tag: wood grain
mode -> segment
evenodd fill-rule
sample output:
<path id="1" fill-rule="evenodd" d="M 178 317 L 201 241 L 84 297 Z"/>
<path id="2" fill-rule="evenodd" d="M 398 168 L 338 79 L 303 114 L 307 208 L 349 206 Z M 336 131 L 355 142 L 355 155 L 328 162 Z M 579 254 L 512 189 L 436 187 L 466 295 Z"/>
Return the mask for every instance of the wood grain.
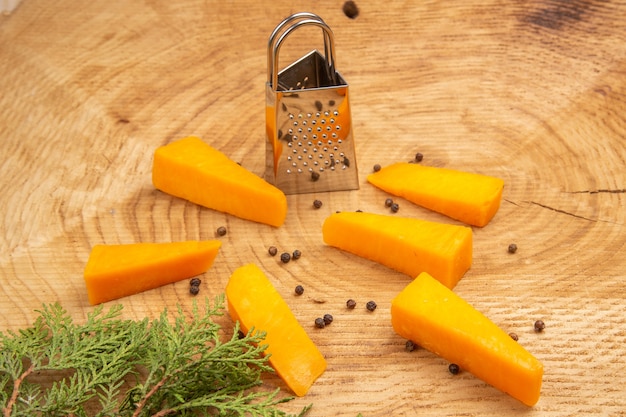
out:
<path id="1" fill-rule="evenodd" d="M 79 320 L 90 310 L 81 273 L 93 244 L 122 243 L 214 238 L 217 226 L 228 228 L 220 254 L 203 281 L 202 296 L 221 294 L 232 270 L 245 263 L 258 263 L 268 274 L 327 358 L 329 367 L 307 396 L 284 405 L 289 412 L 313 402 L 311 416 L 456 415 L 625 415 L 626 295 L 626 209 L 626 4 L 619 1 L 568 1 L 560 0 L 435 2 L 358 2 L 359 17 L 349 20 L 335 1 L 252 3 L 240 1 L 60 1 L 24 0 L 13 13 L 0 19 L 0 330 L 28 326 L 41 304 L 59 301 Z M 450 376 L 443 360 L 423 350 L 408 353 L 389 325 L 390 300 L 411 278 L 323 245 L 320 224 L 333 211 L 358 209 L 383 213 L 385 195 L 364 180 L 373 165 L 411 159 L 416 152 L 424 153 L 424 164 L 468 170 L 501 177 L 506 183 L 502 207 L 489 226 L 474 230 L 474 264 L 455 290 L 503 328 L 518 333 L 521 342 L 546 365 L 542 398 L 531 410 L 466 373 Z M 358 191 L 288 196 L 289 215 L 283 228 L 271 228 L 205 209 L 155 191 L 149 178 L 154 148 L 187 135 L 196 134 L 261 176 L 264 166 L 264 94 L 267 37 L 276 24 L 290 13 L 305 10 L 320 14 L 335 31 L 338 69 L 349 83 L 361 187 Z M 126 318 L 154 317 L 165 307 L 192 305 L 186 281 L 121 300 Z M 281 63 L 287 63 L 309 50 L 316 31 L 293 37 L 281 52 Z M 285 265 L 266 254 L 270 244 L 287 251 L 301 249 L 302 259 Z M 446 222 L 453 221 L 402 201 L 399 214 Z M 318 332 L 312 320 L 327 312 L 336 316 L 332 326 Z M 548 324 L 545 333 L 534 334 L 531 323 L 540 318 Z M 380 306 L 373 314 L 363 308 L 370 298 Z M 274 376 L 267 376 L 267 388 L 284 385 Z M 344 309 L 348 297 L 360 303 L 354 311 Z M 292 294 L 296 284 L 306 287 L 301 299 Z M 506 252 L 512 241 L 520 247 L 515 255 Z M 316 197 L 325 203 L 318 211 L 311 206 Z"/>

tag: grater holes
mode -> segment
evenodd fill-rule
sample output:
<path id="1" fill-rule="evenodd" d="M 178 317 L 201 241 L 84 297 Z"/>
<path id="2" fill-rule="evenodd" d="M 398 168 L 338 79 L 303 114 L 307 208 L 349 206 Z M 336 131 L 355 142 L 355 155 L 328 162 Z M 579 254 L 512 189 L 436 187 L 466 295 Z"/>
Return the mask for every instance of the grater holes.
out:
<path id="1" fill-rule="evenodd" d="M 330 111 L 311 113 L 297 113 L 299 114 L 289 113 L 289 119 L 292 120 L 292 127 L 290 130 L 296 129 L 300 132 L 306 130 L 311 133 L 314 130 L 320 131 L 323 129 L 330 130 L 334 129 L 339 131 L 343 128 L 338 122 L 336 118 L 340 113 L 336 110 L 330 112 Z M 322 127 L 318 125 L 324 125 Z M 316 127 L 311 127 L 311 125 Z"/>
<path id="2" fill-rule="evenodd" d="M 339 117 L 340 113 L 335 109 L 324 110 L 322 102 L 316 101 L 315 106 L 315 111 L 288 112 L 289 128 L 284 138 L 293 152 L 287 156 L 288 165 L 286 173 L 302 173 L 317 174 L 327 171 L 346 170 L 349 166 L 349 162 L 341 150 L 342 141 L 340 134 L 342 128 Z M 334 105 L 334 101 L 330 100 L 329 104 Z"/>
<path id="3" fill-rule="evenodd" d="M 307 88 L 307 84 L 309 80 L 309 76 L 305 76 L 302 81 L 297 81 L 296 84 L 295 89 L 299 89 L 301 90 Z M 294 89 L 293 85 L 292 87 L 289 87 L 288 91 L 293 91 Z"/>

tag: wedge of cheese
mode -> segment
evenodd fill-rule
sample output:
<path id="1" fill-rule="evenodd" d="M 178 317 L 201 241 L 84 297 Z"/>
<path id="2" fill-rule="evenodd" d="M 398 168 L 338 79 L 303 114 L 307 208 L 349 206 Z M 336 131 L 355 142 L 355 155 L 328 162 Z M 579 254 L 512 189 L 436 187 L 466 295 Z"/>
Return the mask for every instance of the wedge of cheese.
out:
<path id="1" fill-rule="evenodd" d="M 267 348 L 264 353 L 269 355 L 269 362 L 281 378 L 294 393 L 299 396 L 304 396 L 318 377 L 322 375 L 326 368 L 326 360 L 294 315 L 287 304 L 260 268 L 254 264 L 248 264 L 235 270 L 227 283 L 226 292 L 229 313 L 232 319 L 238 321 L 243 331 L 247 332 L 253 328 L 266 333 L 263 343 L 267 344 Z"/>
<path id="2" fill-rule="evenodd" d="M 401 336 L 459 366 L 487 383 L 517 399 L 528 406 L 534 405 L 539 399 L 543 373 L 543 364 L 489 319 L 453 292 L 426 273 L 422 273 L 394 298 L 391 305 L 391 318 L 393 329 Z"/>
<path id="3" fill-rule="evenodd" d="M 230 214 L 241 218 L 278 227 L 284 223 L 287 212 L 287 200 L 283 192 L 260 177 L 229 158 L 223 153 L 207 144 L 199 138 L 190 136 L 155 149 L 152 172 L 152 182 L 156 189 L 205 207 Z"/>
<path id="4" fill-rule="evenodd" d="M 198 275 L 207 271 L 212 264 L 221 246 L 221 242 L 216 239 L 206 241 L 189 241 L 161 243 L 145 243 L 110 245 L 95 245 L 92 249 L 84 271 L 84 279 L 86 284 L 89 301 L 92 305 L 98 304 L 152 289 Z"/>
<path id="5" fill-rule="evenodd" d="M 431 167 L 413 163 L 395 163 L 369 175 L 366 179 L 373 185 L 393 195 L 401 197 L 413 203 L 470 225 L 484 227 L 494 217 L 500 206 L 504 183 L 501 179 L 484 175 L 445 168 Z"/>
<path id="6" fill-rule="evenodd" d="M 472 262 L 472 229 L 466 226 L 454 225 L 392 215 L 386 215 L 362 212 L 339 212 L 327 217 L 322 227 L 323 241 L 330 245 L 367 259 L 377 262 L 408 275 L 413 279 L 422 272 L 426 271 L 450 289 L 454 288 L 458 282 L 470 267 Z"/>

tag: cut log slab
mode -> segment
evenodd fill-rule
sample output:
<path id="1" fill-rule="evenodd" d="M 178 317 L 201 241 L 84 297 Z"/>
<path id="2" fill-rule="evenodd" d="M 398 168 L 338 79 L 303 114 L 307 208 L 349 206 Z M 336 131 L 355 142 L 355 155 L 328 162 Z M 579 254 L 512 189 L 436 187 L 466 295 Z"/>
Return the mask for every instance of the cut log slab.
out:
<path id="1" fill-rule="evenodd" d="M 625 409 L 626 321 L 624 310 L 626 271 L 626 54 L 625 3 L 617 1 L 564 1 L 356 2 L 359 12 L 355 19 L 345 15 L 342 2 L 265 2 L 180 0 L 126 1 L 24 0 L 8 15 L 0 16 L 0 331 L 28 327 L 43 303 L 60 302 L 77 321 L 91 312 L 82 275 L 92 247 L 99 244 L 122 244 L 220 239 L 220 254 L 202 279 L 200 297 L 222 294 L 232 272 L 251 262 L 263 269 L 327 361 L 328 368 L 304 396 L 283 405 L 292 414 L 313 403 L 309 416 L 468 415 L 493 416 L 528 414 L 529 408 L 465 372 L 451 376 L 444 360 L 424 349 L 405 352 L 405 341 L 391 329 L 390 302 L 407 284 L 407 275 L 324 245 L 321 229 L 324 219 L 337 211 L 361 211 L 392 215 L 384 203 L 389 195 L 366 181 L 374 166 L 414 161 L 416 153 L 424 155 L 419 164 L 495 176 L 505 183 L 498 213 L 484 228 L 473 227 L 473 264 L 453 291 L 507 332 L 516 332 L 525 348 L 545 365 L 541 396 L 532 411 L 549 417 L 575 414 L 622 415 Z M 154 150 L 184 137 L 195 135 L 260 177 L 265 170 L 265 95 L 268 36 L 282 19 L 298 10 L 318 13 L 334 31 L 337 69 L 349 84 L 352 122 L 360 180 L 360 190 L 287 196 L 288 211 L 283 226 L 276 228 L 206 208 L 156 190 L 150 181 Z M 191 309 L 193 299 L 184 280 L 123 298 L 125 318 L 157 317 L 165 307 Z M 302 27 L 281 46 L 279 65 L 282 69 L 313 49 L 324 50 L 320 28 Z M 458 221 L 398 198 L 399 210 L 395 215 L 453 224 Z M 317 330 L 313 322 L 328 312 L 334 316 L 333 324 Z M 289 392 L 278 376 L 266 376 L 265 385 Z M 303 256 L 284 264 L 278 256 L 298 249 Z M 542 334 L 532 330 L 537 318 L 547 323 Z M 372 299 L 379 306 L 372 313 L 364 307 Z M 345 308 L 348 298 L 357 301 L 355 310 Z M 296 284 L 306 289 L 300 297 L 293 294 Z M 267 254 L 270 245 L 279 249 L 276 258 Z M 519 248 L 513 255 L 506 250 L 512 242 Z M 223 225 L 228 233 L 217 237 L 216 230 Z"/>

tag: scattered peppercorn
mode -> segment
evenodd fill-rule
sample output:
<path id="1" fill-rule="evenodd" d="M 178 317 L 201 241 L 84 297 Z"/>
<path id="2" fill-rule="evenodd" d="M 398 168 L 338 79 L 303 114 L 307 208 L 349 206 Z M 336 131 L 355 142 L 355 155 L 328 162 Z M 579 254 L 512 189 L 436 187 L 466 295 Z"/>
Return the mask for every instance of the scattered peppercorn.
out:
<path id="1" fill-rule="evenodd" d="M 385 206 L 387 207 L 391 207 L 393 204 L 393 200 L 391 198 L 387 198 L 385 201 Z"/>
<path id="2" fill-rule="evenodd" d="M 316 210 L 317 209 L 321 208 L 323 204 L 321 200 L 316 199 L 315 201 L 314 199 L 313 206 Z"/>
<path id="3" fill-rule="evenodd" d="M 301 285 L 297 285 L 295 288 L 295 294 L 298 295 L 302 295 L 304 292 L 304 287 Z"/>
<path id="4" fill-rule="evenodd" d="M 508 252 L 512 254 L 516 252 L 517 250 L 517 245 L 514 243 L 510 243 L 508 247 Z"/>
<path id="5" fill-rule="evenodd" d="M 405 344 L 405 350 L 409 352 L 410 352 L 414 351 L 417 347 L 417 346 L 413 341 L 409 340 L 407 340 Z"/>
<path id="6" fill-rule="evenodd" d="M 269 255 L 274 256 L 278 253 L 278 249 L 274 246 L 270 246 L 268 249 L 268 251 Z"/>
<path id="7" fill-rule="evenodd" d="M 448 368 L 450 373 L 454 375 L 456 375 L 460 372 L 460 368 L 459 365 L 452 363 L 448 365 Z"/>
<path id="8" fill-rule="evenodd" d="M 238 330 L 238 337 L 239 339 L 243 339 L 246 335 L 242 330 Z"/>
<path id="9" fill-rule="evenodd" d="M 421 162 L 423 159 L 423 154 L 418 152 L 419 153 L 416 153 L 415 157 L 415 161 L 417 162 Z"/>
<path id="10" fill-rule="evenodd" d="M 534 324 L 534 330 L 537 332 L 542 332 L 545 328 L 546 327 L 544 322 L 541 320 L 537 320 Z"/>
<path id="11" fill-rule="evenodd" d="M 312 181 L 316 181 L 319 180 L 320 176 L 321 175 L 317 172 L 312 172 L 311 175 L 311 179 Z"/>
<path id="12" fill-rule="evenodd" d="M 324 328 L 325 326 L 325 322 L 323 318 L 319 317 L 315 319 L 315 326 L 319 328 Z"/>
<path id="13" fill-rule="evenodd" d="M 519 339 L 518 335 L 516 333 L 512 332 L 508 334 L 514 341 L 518 341 Z"/>
<path id="14" fill-rule="evenodd" d="M 344 13 L 347 17 L 351 19 L 355 19 L 358 15 L 359 14 L 359 10 L 356 4 L 353 0 L 347 0 L 343 5 L 342 9 Z"/>
<path id="15" fill-rule="evenodd" d="M 194 295 L 194 296 L 198 294 L 200 290 L 200 287 L 198 286 L 190 286 L 190 290 L 189 288 L 190 294 Z"/>
<path id="16" fill-rule="evenodd" d="M 356 306 L 356 301 L 352 299 L 348 299 L 350 300 L 347 300 L 346 305 L 348 309 L 354 309 Z"/>
<path id="17" fill-rule="evenodd" d="M 216 232 L 218 236 L 225 236 L 227 233 L 227 231 L 226 227 L 222 226 L 221 226 L 217 228 Z"/>
<path id="18" fill-rule="evenodd" d="M 375 164 L 373 167 L 373 172 L 377 172 L 381 170 L 381 165 L 379 164 Z"/>
<path id="19" fill-rule="evenodd" d="M 190 286 L 199 286 L 201 283 L 201 279 L 196 277 L 190 280 Z"/>
<path id="20" fill-rule="evenodd" d="M 330 325 L 333 321 L 333 316 L 330 314 L 326 314 L 323 316 L 323 320 L 325 324 L 326 325 Z"/>
<path id="21" fill-rule="evenodd" d="M 366 305 L 367 310 L 372 311 L 374 311 L 377 307 L 377 306 L 376 302 L 372 301 L 368 301 Z"/>
<path id="22" fill-rule="evenodd" d="M 399 210 L 399 204 L 397 203 L 393 203 L 390 208 L 392 212 L 397 213 Z"/>
<path id="23" fill-rule="evenodd" d="M 293 251 L 292 255 L 292 259 L 296 260 L 300 258 L 301 256 L 301 251 L 296 249 L 296 250 Z"/>
<path id="24" fill-rule="evenodd" d="M 291 255 L 289 253 L 285 252 L 281 254 L 280 259 L 283 263 L 288 263 L 291 259 Z"/>

